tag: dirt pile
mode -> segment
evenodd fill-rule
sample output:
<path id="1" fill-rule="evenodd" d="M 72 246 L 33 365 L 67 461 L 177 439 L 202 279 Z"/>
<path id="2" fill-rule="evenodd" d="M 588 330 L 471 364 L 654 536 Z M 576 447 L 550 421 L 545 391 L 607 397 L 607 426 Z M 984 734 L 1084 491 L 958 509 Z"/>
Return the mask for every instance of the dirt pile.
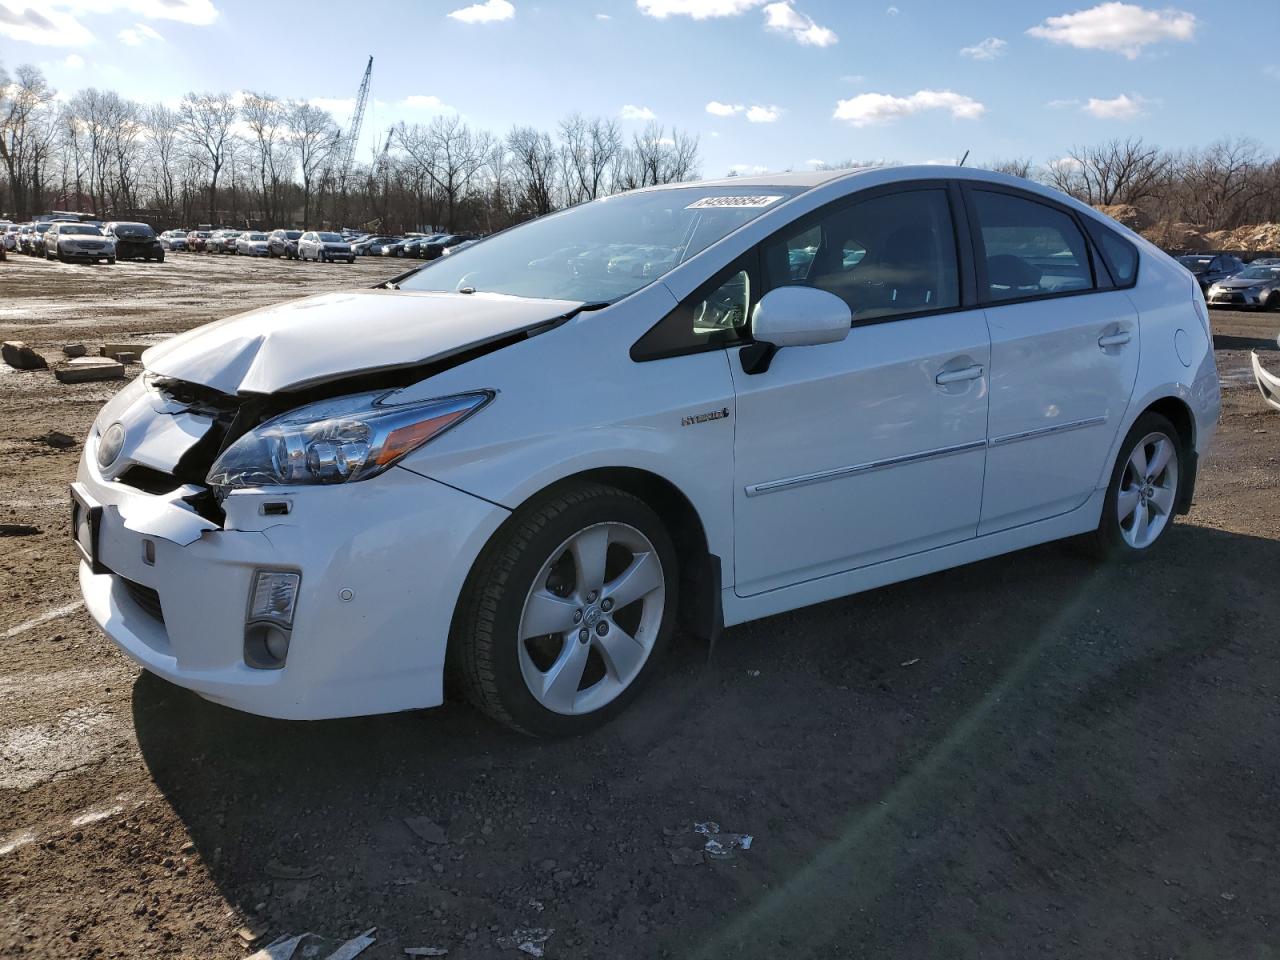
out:
<path id="1" fill-rule="evenodd" d="M 1096 205 L 1095 209 L 1125 226 L 1136 231 L 1142 231 L 1149 227 L 1152 222 L 1150 218 L 1135 206 L 1128 204 L 1116 204 L 1114 205 Z"/>

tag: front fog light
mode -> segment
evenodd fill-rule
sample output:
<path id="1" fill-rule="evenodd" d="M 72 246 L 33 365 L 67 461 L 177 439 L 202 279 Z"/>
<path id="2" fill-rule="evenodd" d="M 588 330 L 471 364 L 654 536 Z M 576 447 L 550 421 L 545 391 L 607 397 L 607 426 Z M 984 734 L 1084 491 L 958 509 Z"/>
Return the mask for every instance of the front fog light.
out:
<path id="1" fill-rule="evenodd" d="M 125 438 L 125 433 L 121 423 L 112 423 L 102 435 L 99 441 L 97 451 L 97 461 L 101 469 L 109 468 L 118 457 L 122 449 Z"/>
<path id="2" fill-rule="evenodd" d="M 255 575 L 248 618 L 249 622 L 268 621 L 291 627 L 300 579 L 299 573 L 264 570 L 258 570 Z"/>

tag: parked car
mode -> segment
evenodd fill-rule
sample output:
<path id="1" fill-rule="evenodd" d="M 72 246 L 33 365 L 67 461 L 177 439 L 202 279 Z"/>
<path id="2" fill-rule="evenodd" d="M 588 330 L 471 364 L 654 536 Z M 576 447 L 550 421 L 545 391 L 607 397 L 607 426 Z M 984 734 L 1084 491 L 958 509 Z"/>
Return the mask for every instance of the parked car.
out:
<path id="1" fill-rule="evenodd" d="M 43 257 L 45 253 L 44 244 L 44 236 L 52 224 L 52 221 L 36 221 L 31 226 L 31 231 L 27 234 L 23 251 L 29 255 Z"/>
<path id="2" fill-rule="evenodd" d="M 187 232 L 179 229 L 173 229 L 161 233 L 159 238 L 163 249 L 172 252 L 186 251 L 188 248 Z"/>
<path id="3" fill-rule="evenodd" d="M 240 234 L 236 240 L 236 252 L 240 255 L 269 257 L 269 239 L 267 234 L 263 232 L 249 231 Z"/>
<path id="4" fill-rule="evenodd" d="M 1206 301 L 1210 307 L 1220 306 L 1259 309 L 1280 309 L 1280 265 L 1272 266 L 1252 264 L 1233 276 L 1218 280 L 1210 285 L 1206 293 Z"/>
<path id="5" fill-rule="evenodd" d="M 3 234 L 0 238 L 0 242 L 7 251 L 16 251 L 18 238 L 22 225 L 17 223 L 8 223 L 5 228 Z"/>
<path id="6" fill-rule="evenodd" d="M 1280 257 L 1261 257 L 1250 261 L 1249 266 L 1280 266 Z"/>
<path id="7" fill-rule="evenodd" d="M 354 263 L 355 257 L 350 245 L 344 241 L 338 233 L 330 232 L 307 231 L 298 239 L 298 255 L 302 260 L 312 259 L 318 262 L 330 262 L 336 260 L 344 260 L 349 263 Z"/>
<path id="8" fill-rule="evenodd" d="M 390 235 L 375 235 L 366 237 L 352 243 L 353 252 L 358 256 L 369 255 L 375 253 L 375 248 L 379 248 L 383 245 L 395 242 L 402 238 Z"/>
<path id="9" fill-rule="evenodd" d="M 421 249 L 426 245 L 436 241 L 448 235 L 445 234 L 433 234 L 433 235 L 418 237 L 407 239 L 401 242 L 401 246 L 398 254 L 410 258 L 419 258 Z"/>
<path id="10" fill-rule="evenodd" d="M 404 246 L 422 238 L 414 237 L 403 237 L 380 244 L 374 246 L 373 250 L 378 255 L 383 256 L 404 257 Z"/>
<path id="11" fill-rule="evenodd" d="M 213 230 L 206 241 L 206 251 L 212 253 L 236 253 L 236 241 L 241 232 L 233 230 Z"/>
<path id="12" fill-rule="evenodd" d="M 94 224 L 62 221 L 51 224 L 44 236 L 45 259 L 56 259 L 63 262 L 78 261 L 116 263 L 118 249 L 118 239 L 103 233 L 101 228 Z"/>
<path id="13" fill-rule="evenodd" d="M 116 256 L 122 260 L 141 260 L 163 262 L 165 257 L 165 251 L 153 228 L 144 223 L 115 221 L 105 224 L 102 233 L 115 239 Z"/>
<path id="14" fill-rule="evenodd" d="M 198 231 L 191 231 L 187 233 L 187 244 L 189 249 L 193 252 L 207 252 L 207 243 L 211 235 L 210 231 Z"/>
<path id="15" fill-rule="evenodd" d="M 268 249 L 271 256 L 292 259 L 297 258 L 297 244 L 303 231 L 278 229 L 269 234 Z"/>
<path id="16" fill-rule="evenodd" d="M 1195 276 L 1202 290 L 1206 290 L 1214 283 L 1239 272 L 1246 266 L 1239 258 L 1232 255 L 1222 254 L 1217 255 L 1206 254 L 1180 256 L 1176 260 Z"/>
<path id="17" fill-rule="evenodd" d="M 966 168 L 905 166 L 673 184 L 589 202 L 502 232 L 373 290 L 353 289 L 263 308 L 170 338 L 146 352 L 146 372 L 103 408 L 85 441 L 72 497 L 86 612 L 131 657 L 153 672 L 224 705 L 276 717 L 310 719 L 435 706 L 442 702 L 446 660 L 468 697 L 494 718 L 531 734 L 577 734 L 632 703 L 680 623 L 707 637 L 731 625 L 1061 538 L 1085 535 L 1112 566 L 1151 554 L 1190 502 L 1200 456 L 1215 434 L 1221 400 L 1203 295 L 1186 271 L 1141 237 L 1066 195 L 1018 178 Z M 609 249 L 598 270 L 530 269 L 547 251 Z M 610 273 L 606 265 L 627 246 L 648 249 L 649 272 Z M 176 412 L 196 407 L 183 430 L 168 427 Z M 1138 591 L 1151 577 L 1136 568 L 1125 579 Z"/>
<path id="18" fill-rule="evenodd" d="M 418 258 L 429 261 L 439 258 L 446 248 L 474 239 L 471 234 L 450 234 L 419 246 L 417 254 Z"/>
<path id="19" fill-rule="evenodd" d="M 442 252 L 441 256 L 449 256 L 478 242 L 480 238 L 472 238 L 450 246 L 445 247 Z"/>

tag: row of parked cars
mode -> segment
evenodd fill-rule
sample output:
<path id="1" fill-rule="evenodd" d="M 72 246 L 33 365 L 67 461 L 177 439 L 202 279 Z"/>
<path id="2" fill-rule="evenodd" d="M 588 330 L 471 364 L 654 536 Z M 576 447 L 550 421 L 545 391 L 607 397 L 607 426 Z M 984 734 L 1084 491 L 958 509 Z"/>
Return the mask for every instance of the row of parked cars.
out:
<path id="1" fill-rule="evenodd" d="M 118 221 L 104 223 L 67 217 L 27 223 L 0 223 L 0 243 L 6 252 L 19 252 L 52 260 L 115 263 L 117 259 L 130 260 L 154 260 L 163 263 L 165 250 L 153 229 L 145 223 Z"/>
<path id="2" fill-rule="evenodd" d="M 471 234 L 438 233 L 429 235 L 411 234 L 403 236 L 387 235 L 370 235 L 354 242 L 353 249 L 357 255 L 374 256 L 385 256 L 433 260 L 476 242 L 479 238 Z"/>
<path id="3" fill-rule="evenodd" d="M 1228 254 L 1199 254 L 1179 256 L 1177 260 L 1197 278 L 1209 306 L 1273 310 L 1280 309 L 1280 257 L 1263 257 L 1255 259 L 1247 264 L 1238 257 Z"/>

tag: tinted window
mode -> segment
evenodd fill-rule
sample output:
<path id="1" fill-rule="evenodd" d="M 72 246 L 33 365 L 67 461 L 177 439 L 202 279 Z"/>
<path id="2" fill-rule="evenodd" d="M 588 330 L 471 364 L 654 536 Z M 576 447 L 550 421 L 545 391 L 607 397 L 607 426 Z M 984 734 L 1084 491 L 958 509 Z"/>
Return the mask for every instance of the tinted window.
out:
<path id="1" fill-rule="evenodd" d="M 731 267 L 704 284 L 633 345 L 631 355 L 634 360 L 649 360 L 727 345 L 746 338 L 751 310 L 758 296 L 755 284 L 757 272 L 753 265 L 753 257 L 749 255 L 744 260 Z"/>
<path id="2" fill-rule="evenodd" d="M 1086 241 L 1071 216 L 1048 205 L 1006 194 L 975 190 L 971 195 L 985 251 L 988 294 L 993 301 L 1089 289 L 1094 286 Z"/>
<path id="3" fill-rule="evenodd" d="M 877 197 L 838 208 L 781 233 L 766 243 L 764 254 L 769 286 L 804 285 L 826 290 L 844 299 L 857 320 L 951 308 L 959 304 L 958 274 L 953 227 L 945 189 L 926 189 Z"/>

